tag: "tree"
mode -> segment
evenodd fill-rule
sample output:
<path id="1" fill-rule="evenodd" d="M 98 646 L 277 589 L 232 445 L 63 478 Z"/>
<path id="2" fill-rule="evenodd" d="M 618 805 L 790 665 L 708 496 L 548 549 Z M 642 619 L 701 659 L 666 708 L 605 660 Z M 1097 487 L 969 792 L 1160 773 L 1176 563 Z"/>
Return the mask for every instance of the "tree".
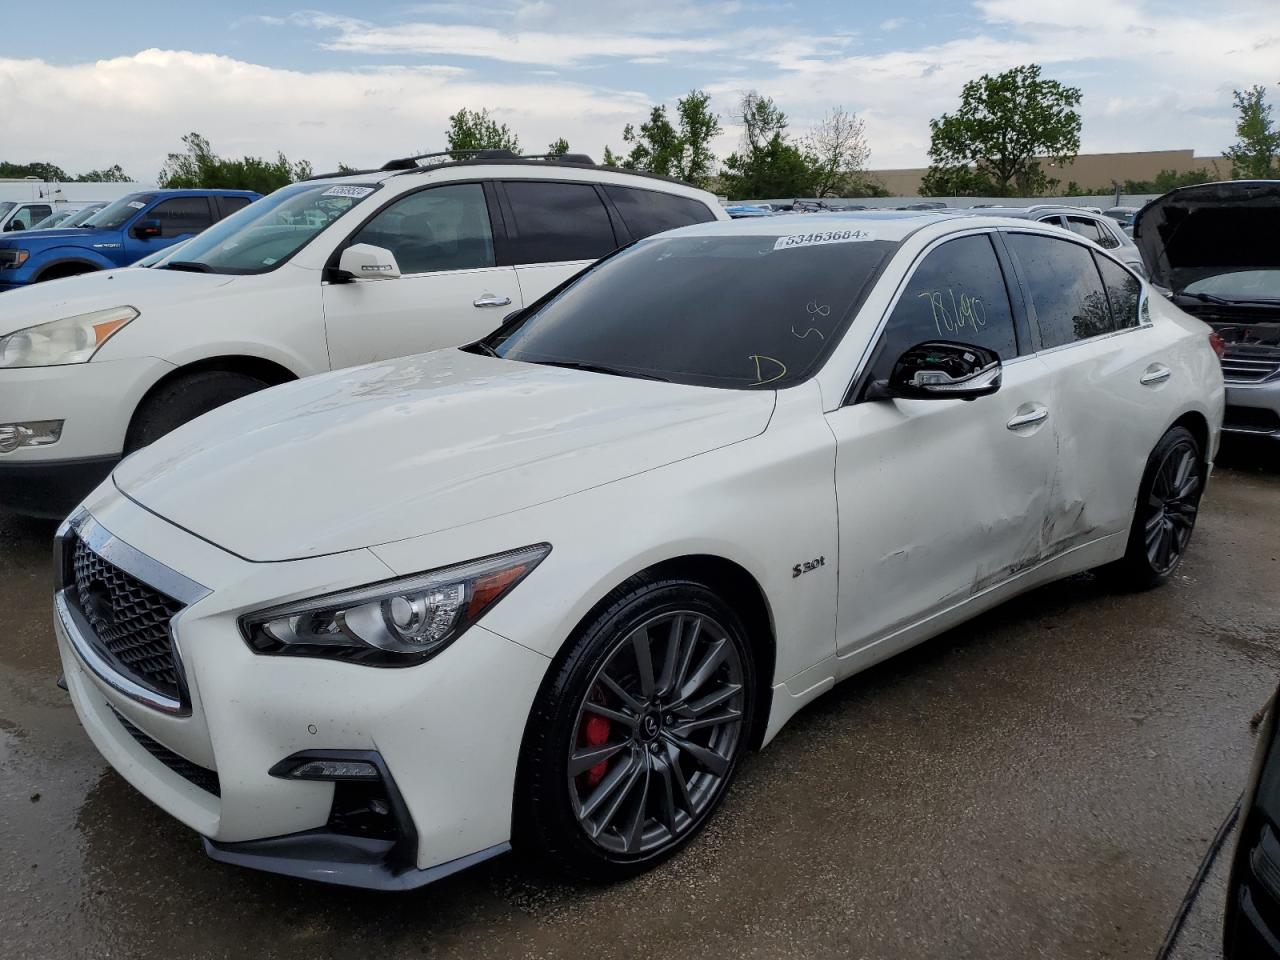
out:
<path id="1" fill-rule="evenodd" d="M 614 153 L 607 144 L 604 149 L 602 160 L 601 162 L 603 166 L 614 167 L 619 167 L 623 165 L 623 159 Z"/>
<path id="2" fill-rule="evenodd" d="M 449 117 L 450 127 L 446 134 L 448 150 L 455 151 L 454 160 L 466 155 L 457 152 L 491 149 L 506 149 L 518 154 L 520 150 L 519 138 L 504 123 L 500 124 L 491 115 L 489 109 L 469 110 L 465 106 Z"/>
<path id="3" fill-rule="evenodd" d="M 48 182 L 68 182 L 71 178 L 63 169 L 54 164 L 46 162 L 35 162 L 23 164 L 18 164 L 0 161 L 0 178 L 24 179 L 33 178 Z"/>
<path id="4" fill-rule="evenodd" d="M 565 156 L 570 150 L 570 146 L 568 142 L 565 138 L 561 137 L 549 145 L 547 151 L 548 156 L 553 158 Z"/>
<path id="5" fill-rule="evenodd" d="M 931 140 L 929 155 L 932 162 L 920 189 L 923 195 L 972 194 L 1003 196 L 1012 194 L 1035 195 L 1051 186 L 1036 157 L 1046 157 L 1060 166 L 1073 161 L 1079 149 L 1081 120 L 1075 108 L 1082 102 L 1080 89 L 1041 78 L 1041 68 L 1033 63 L 967 82 L 963 88 L 958 112 L 930 120 Z"/>
<path id="6" fill-rule="evenodd" d="M 1267 179 L 1277 176 L 1277 158 L 1280 154 L 1280 134 L 1271 117 L 1271 106 L 1265 103 L 1265 88 L 1259 84 L 1249 89 L 1233 91 L 1233 101 L 1238 113 L 1236 128 L 1237 142 L 1226 150 L 1226 156 L 1232 161 L 1232 177 L 1238 179 Z"/>
<path id="7" fill-rule="evenodd" d="M 641 124 L 638 130 L 631 124 L 624 126 L 623 141 L 631 145 L 631 150 L 621 164 L 624 168 L 669 176 L 673 176 L 682 152 L 682 145 L 679 134 L 668 118 L 665 106 L 653 106 L 651 110 L 649 120 Z"/>
<path id="8" fill-rule="evenodd" d="M 78 175 L 75 179 L 79 182 L 132 182 L 132 178 L 125 173 L 119 164 L 100 170 L 92 170 L 86 173 Z"/>
<path id="9" fill-rule="evenodd" d="M 862 119 L 838 106 L 827 113 L 822 120 L 812 129 L 806 142 L 806 150 L 810 160 L 813 191 L 816 197 L 848 195 L 861 186 L 870 152 L 865 139 L 865 126 Z"/>
<path id="10" fill-rule="evenodd" d="M 1170 169 L 1163 169 L 1151 180 L 1125 180 L 1121 189 L 1127 194 L 1162 194 L 1181 186 L 1210 182 L 1213 178 L 1207 169 L 1201 169 L 1180 173 Z"/>
<path id="11" fill-rule="evenodd" d="M 214 153 L 208 140 L 198 133 L 192 132 L 181 138 L 186 147 L 185 153 L 169 153 L 158 178 L 159 186 L 171 188 L 216 188 L 253 190 L 265 194 L 288 184 L 312 176 L 311 164 L 305 160 L 292 163 L 280 152 L 274 162 L 248 155 L 240 159 L 222 158 Z"/>
<path id="12" fill-rule="evenodd" d="M 678 128 L 671 122 L 665 105 L 651 107 L 649 119 L 637 128 L 628 123 L 623 132 L 624 141 L 632 146 L 620 165 L 626 168 L 674 177 L 704 186 L 711 176 L 716 159 L 709 145 L 721 129 L 719 117 L 709 109 L 710 95 L 697 89 L 677 100 L 675 112 Z M 606 166 L 616 156 L 606 147 Z"/>
<path id="13" fill-rule="evenodd" d="M 814 178 L 814 164 L 807 154 L 789 141 L 786 132 L 788 122 L 785 115 L 771 98 L 763 97 L 754 91 L 748 91 L 741 100 L 738 119 L 744 130 L 740 149 L 726 158 L 721 180 L 726 194 L 735 199 L 791 198 L 813 196 Z"/>
<path id="14" fill-rule="evenodd" d="M 718 115 L 710 111 L 710 94 L 696 89 L 677 101 L 677 108 L 682 146 L 677 172 L 679 178 L 702 186 L 712 173 L 716 158 L 709 144 L 722 131 Z"/>

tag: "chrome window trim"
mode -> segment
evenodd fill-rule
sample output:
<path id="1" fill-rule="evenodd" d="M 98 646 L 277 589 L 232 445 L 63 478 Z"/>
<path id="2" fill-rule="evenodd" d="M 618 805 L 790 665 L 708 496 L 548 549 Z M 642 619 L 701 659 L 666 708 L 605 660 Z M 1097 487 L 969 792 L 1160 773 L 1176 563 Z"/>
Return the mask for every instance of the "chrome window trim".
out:
<path id="1" fill-rule="evenodd" d="M 188 607 L 209 595 L 212 591 L 153 559 L 116 537 L 82 509 L 70 517 L 59 527 L 55 537 L 55 571 L 58 585 L 54 600 L 55 613 L 81 663 L 91 672 L 115 691 L 149 708 L 175 716 L 189 716 L 191 709 L 186 689 L 185 670 L 174 634 Z M 70 589 L 67 545 L 73 536 L 78 536 L 92 551 L 136 579 L 182 603 L 185 607 L 170 622 L 170 638 L 181 694 L 178 699 L 168 697 L 140 684 L 116 670 L 97 650 L 89 639 L 93 629 L 69 600 Z"/>

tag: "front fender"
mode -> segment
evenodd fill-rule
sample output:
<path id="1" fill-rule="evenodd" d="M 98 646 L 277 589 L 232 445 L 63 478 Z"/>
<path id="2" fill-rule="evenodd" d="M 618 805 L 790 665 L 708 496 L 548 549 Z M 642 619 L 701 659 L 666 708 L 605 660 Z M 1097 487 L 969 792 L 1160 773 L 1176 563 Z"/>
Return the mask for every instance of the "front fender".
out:
<path id="1" fill-rule="evenodd" d="M 109 269 L 115 267 L 115 263 L 96 250 L 68 245 L 33 252 L 19 273 L 27 273 L 26 282 L 32 282 L 48 269 L 70 263 L 83 264 L 95 270 Z"/>

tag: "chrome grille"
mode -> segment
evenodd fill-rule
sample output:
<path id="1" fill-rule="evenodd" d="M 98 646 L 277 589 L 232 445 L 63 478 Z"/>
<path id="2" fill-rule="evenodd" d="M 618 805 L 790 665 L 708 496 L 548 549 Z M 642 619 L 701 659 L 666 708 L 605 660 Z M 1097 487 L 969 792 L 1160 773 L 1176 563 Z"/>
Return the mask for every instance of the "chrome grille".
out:
<path id="1" fill-rule="evenodd" d="M 74 537 L 71 549 L 68 591 L 92 632 L 91 641 L 113 668 L 157 693 L 174 700 L 182 699 L 178 663 L 174 652 L 169 625 L 172 618 L 183 608 L 183 604 L 145 584 L 97 554 L 80 537 Z"/>
<path id="2" fill-rule="evenodd" d="M 1222 360 L 1222 367 L 1224 379 L 1231 382 L 1246 383 L 1256 383 L 1268 380 L 1280 374 L 1280 349 L 1265 347 L 1249 349 L 1233 346 L 1228 348 Z"/>

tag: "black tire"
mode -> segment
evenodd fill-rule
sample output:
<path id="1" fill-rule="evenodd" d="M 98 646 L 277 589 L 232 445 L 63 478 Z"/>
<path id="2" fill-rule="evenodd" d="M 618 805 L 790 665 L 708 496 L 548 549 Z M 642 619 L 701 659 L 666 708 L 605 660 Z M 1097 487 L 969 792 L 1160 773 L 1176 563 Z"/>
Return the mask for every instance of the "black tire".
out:
<path id="1" fill-rule="evenodd" d="M 268 383 L 257 378 L 243 374 L 223 371 L 201 371 L 180 377 L 165 384 L 148 396 L 136 411 L 126 436 L 125 453 L 130 453 L 153 442 L 180 426 L 224 404 L 267 387 Z"/>
<path id="2" fill-rule="evenodd" d="M 99 268 L 85 264 L 73 264 L 48 269 L 36 277 L 34 282 L 42 282 L 82 275 L 94 272 L 98 272 Z"/>
<path id="3" fill-rule="evenodd" d="M 755 666 L 746 630 L 738 616 L 710 588 L 690 580 L 640 576 L 613 591 L 572 639 L 549 673 L 532 710 L 522 746 L 515 800 L 515 846 L 555 871 L 581 879 L 612 882 L 638 874 L 678 852 L 700 832 L 724 798 L 750 740 L 755 706 Z M 643 689 L 636 635 L 649 638 L 651 697 L 638 712 L 614 696 L 614 688 Z M 571 778 L 570 759 L 580 766 L 586 752 L 612 749 L 617 741 L 626 744 L 618 753 Z M 609 729 L 600 747 L 583 741 L 584 717 Z M 596 801 L 596 790 L 605 791 L 613 779 L 618 785 L 606 801 Z M 635 722 L 628 727 L 625 719 L 604 720 L 597 712 L 603 707 L 615 717 L 631 716 Z M 722 657 L 702 685 L 693 686 L 716 656 Z M 725 699 L 698 715 L 693 710 L 721 695 Z M 599 802 L 599 817 L 583 816 L 593 802 Z M 613 821 L 605 821 L 610 807 L 618 811 Z M 629 677 L 619 663 L 637 668 Z M 739 717 L 713 725 L 737 711 Z M 667 654 L 677 636 L 676 654 Z"/>
<path id="4" fill-rule="evenodd" d="M 1192 433 L 1183 427 L 1173 427 L 1163 436 L 1150 455 L 1139 490 L 1125 554 L 1120 560 L 1101 568 L 1098 572 L 1106 580 L 1120 589 L 1145 590 L 1163 584 L 1177 571 L 1192 535 L 1205 482 L 1205 463 L 1200 445 Z"/>

